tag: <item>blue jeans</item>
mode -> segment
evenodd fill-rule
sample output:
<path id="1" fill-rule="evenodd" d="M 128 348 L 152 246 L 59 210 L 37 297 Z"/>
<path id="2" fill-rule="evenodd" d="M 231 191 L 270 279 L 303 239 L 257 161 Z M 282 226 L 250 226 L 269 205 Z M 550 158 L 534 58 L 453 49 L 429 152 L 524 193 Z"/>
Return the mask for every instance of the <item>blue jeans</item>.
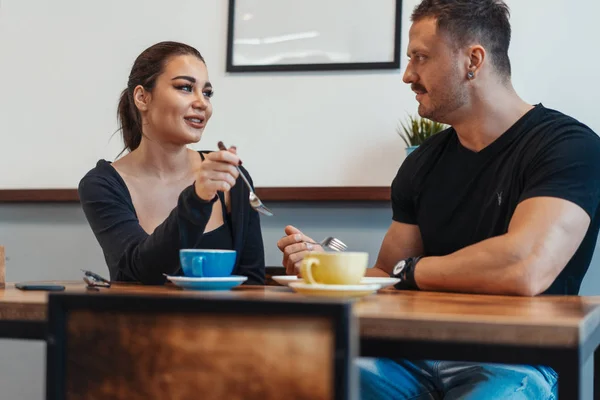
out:
<path id="1" fill-rule="evenodd" d="M 553 400 L 557 398 L 557 375 L 551 368 L 542 366 L 512 365 L 441 361 L 416 361 L 364 358 L 357 359 L 360 375 L 360 384 L 361 400 L 383 399 L 424 400 L 490 400 L 494 399 Z"/>

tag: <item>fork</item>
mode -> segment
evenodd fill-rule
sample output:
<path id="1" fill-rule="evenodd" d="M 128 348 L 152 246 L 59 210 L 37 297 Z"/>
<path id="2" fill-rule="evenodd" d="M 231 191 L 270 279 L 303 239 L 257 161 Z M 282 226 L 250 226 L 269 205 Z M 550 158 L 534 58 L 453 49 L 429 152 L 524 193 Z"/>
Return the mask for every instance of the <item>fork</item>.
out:
<path id="1" fill-rule="evenodd" d="M 236 167 L 240 175 L 247 186 L 250 192 L 249 197 L 249 202 L 252 207 L 259 213 L 266 216 L 273 216 L 273 213 L 266 207 L 255 193 L 251 185 L 246 177 L 237 165 Z"/>
<path id="2" fill-rule="evenodd" d="M 308 243 L 321 246 L 322 247 L 326 247 L 331 249 L 335 251 L 342 252 L 346 250 L 347 249 L 347 245 L 345 244 L 340 240 L 336 238 L 332 237 L 327 237 L 321 241 L 317 243 L 315 242 L 305 241 L 305 243 Z"/>
<path id="3" fill-rule="evenodd" d="M 273 213 L 266 207 L 255 193 L 249 181 L 245 175 L 237 165 L 235 167 L 238 171 L 243 180 L 248 188 L 250 193 L 249 196 L 249 202 L 253 209 L 255 209 L 259 213 L 266 216 L 273 216 Z M 226 146 L 219 140 L 218 144 L 219 150 L 227 150 Z"/>

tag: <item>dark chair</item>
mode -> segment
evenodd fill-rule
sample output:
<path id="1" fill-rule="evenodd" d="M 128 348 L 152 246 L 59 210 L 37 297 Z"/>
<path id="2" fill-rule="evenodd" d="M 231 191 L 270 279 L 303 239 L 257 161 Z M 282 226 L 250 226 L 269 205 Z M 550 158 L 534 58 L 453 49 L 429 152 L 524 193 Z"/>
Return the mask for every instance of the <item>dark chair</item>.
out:
<path id="1" fill-rule="evenodd" d="M 350 304 L 339 302 L 316 302 L 294 297 L 287 301 L 243 299 L 230 296 L 147 296 L 61 293 L 49 295 L 46 399 L 87 399 L 146 399 L 348 399 L 357 396 L 358 385 L 352 361 L 357 354 L 358 339 Z"/>
<path id="2" fill-rule="evenodd" d="M 0 245 L 0 288 L 4 288 L 6 283 L 5 278 L 5 251 L 4 247 Z"/>

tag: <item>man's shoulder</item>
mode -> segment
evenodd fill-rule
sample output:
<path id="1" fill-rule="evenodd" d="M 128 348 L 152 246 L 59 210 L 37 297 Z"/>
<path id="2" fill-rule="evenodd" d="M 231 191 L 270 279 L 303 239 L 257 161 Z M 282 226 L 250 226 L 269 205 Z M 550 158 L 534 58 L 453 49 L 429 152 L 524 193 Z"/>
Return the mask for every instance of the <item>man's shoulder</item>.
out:
<path id="1" fill-rule="evenodd" d="M 591 128 L 574 118 L 559 111 L 538 105 L 537 112 L 535 118 L 524 131 L 520 132 L 514 144 L 513 150 L 514 157 L 528 161 L 546 159 L 566 161 L 582 157 L 587 158 L 593 158 L 600 157 L 600 138 Z"/>
<path id="2" fill-rule="evenodd" d="M 412 152 L 409 157 L 415 154 L 418 156 L 436 149 L 442 147 L 444 147 L 448 140 L 452 138 L 455 133 L 453 127 L 448 127 L 448 128 L 433 135 L 427 139 Z"/>
<path id="3" fill-rule="evenodd" d="M 449 127 L 444 130 L 439 132 L 440 133 L 435 134 L 426 140 L 420 147 L 427 149 L 428 148 L 434 148 L 440 146 L 442 146 L 455 135 L 455 130 L 451 127 Z"/>
<path id="4" fill-rule="evenodd" d="M 421 145 L 408 155 L 399 168 L 395 181 L 399 181 L 408 179 L 413 182 L 422 180 L 435 164 L 437 159 L 441 156 L 447 147 L 448 142 L 455 134 L 454 129 L 450 127 L 432 136 L 423 142 Z"/>
<path id="5" fill-rule="evenodd" d="M 416 165 L 423 165 L 427 164 L 431 161 L 435 160 L 446 147 L 447 143 L 455 136 L 455 132 L 453 128 L 450 127 L 432 136 L 426 140 L 420 145 L 410 154 L 406 158 L 403 164 L 413 167 Z"/>
<path id="6" fill-rule="evenodd" d="M 551 139 L 558 137 L 565 139 L 574 136 L 579 136 L 595 143 L 600 143 L 600 139 L 596 133 L 589 127 L 575 118 L 557 110 L 549 108 L 539 105 L 540 109 L 540 113 L 535 127 L 532 131 L 535 133 L 543 133 L 542 138 Z"/>

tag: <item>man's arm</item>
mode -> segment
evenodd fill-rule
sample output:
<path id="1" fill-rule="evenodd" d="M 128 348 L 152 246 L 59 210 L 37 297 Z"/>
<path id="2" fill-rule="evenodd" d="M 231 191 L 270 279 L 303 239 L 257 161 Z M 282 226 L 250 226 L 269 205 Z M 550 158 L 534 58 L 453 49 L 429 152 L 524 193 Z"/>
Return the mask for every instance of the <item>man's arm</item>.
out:
<path id="1" fill-rule="evenodd" d="M 418 262 L 415 271 L 415 279 L 420 289 L 426 290 L 531 296 L 539 294 L 547 289 L 570 260 L 581 243 L 590 224 L 590 217 L 581 207 L 569 201 L 557 198 L 545 197 L 534 197 L 524 201 L 517 206 L 506 234 L 485 240 L 443 257 L 425 257 Z"/>
<path id="2" fill-rule="evenodd" d="M 423 251 L 423 245 L 420 231 L 417 225 L 414 225 L 393 221 L 384 238 L 381 246 L 377 261 L 373 268 L 369 268 L 365 276 L 378 277 L 382 276 L 389 277 L 396 263 L 401 260 L 410 257 L 422 255 Z"/>

